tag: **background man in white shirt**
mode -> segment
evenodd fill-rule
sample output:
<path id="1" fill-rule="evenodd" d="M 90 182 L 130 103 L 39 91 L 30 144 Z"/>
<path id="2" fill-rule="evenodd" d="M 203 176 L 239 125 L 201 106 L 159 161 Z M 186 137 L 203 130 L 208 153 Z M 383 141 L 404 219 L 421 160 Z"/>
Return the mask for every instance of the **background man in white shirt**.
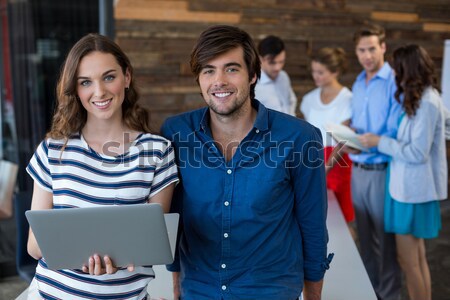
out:
<path id="1" fill-rule="evenodd" d="M 259 42 L 258 49 L 259 55 L 261 62 L 261 78 L 257 83 L 255 89 L 256 98 L 268 108 L 289 114 L 295 116 L 295 111 L 297 103 L 297 98 L 292 89 L 290 79 L 288 75 L 283 69 L 286 57 L 285 45 L 281 39 L 275 36 L 268 36 Z"/>

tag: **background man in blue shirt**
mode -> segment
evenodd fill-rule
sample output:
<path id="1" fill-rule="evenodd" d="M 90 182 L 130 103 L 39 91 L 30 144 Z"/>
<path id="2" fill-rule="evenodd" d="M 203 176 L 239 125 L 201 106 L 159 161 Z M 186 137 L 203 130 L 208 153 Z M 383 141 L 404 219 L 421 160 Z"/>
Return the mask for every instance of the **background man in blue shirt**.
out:
<path id="1" fill-rule="evenodd" d="M 290 79 L 287 73 L 283 70 L 286 59 L 286 52 L 284 43 L 279 37 L 273 36 L 268 36 L 258 43 L 258 51 L 261 63 L 261 76 L 255 87 L 255 94 L 257 99 L 268 108 L 289 114 L 295 117 L 295 112 L 297 104 L 297 98 L 292 88 Z"/>
<path id="2" fill-rule="evenodd" d="M 349 155 L 353 162 L 352 177 L 352 194 L 361 253 L 362 258 L 378 299 L 385 300 L 397 299 L 400 295 L 401 281 L 401 275 L 396 256 L 394 235 L 384 232 L 384 204 L 386 185 L 386 171 L 389 157 L 381 153 L 375 147 L 366 152 Z M 376 24 L 361 28 L 355 34 L 356 54 L 361 65 L 364 69 L 357 77 L 352 89 L 353 94 L 352 107 L 353 112 L 351 125 L 359 134 L 368 132 L 380 135 L 387 135 L 395 138 L 401 111 L 401 107 L 395 99 L 394 94 L 396 89 L 393 71 L 389 64 L 383 60 L 386 49 L 384 29 Z"/>
<path id="3" fill-rule="evenodd" d="M 251 36 L 237 27 L 221 25 L 208 28 L 200 36 L 191 54 L 191 70 L 195 75 L 207 107 L 169 118 L 162 127 L 162 134 L 173 142 L 179 167 L 181 181 L 176 190 L 173 201 L 174 209 L 182 214 L 181 233 L 177 260 L 168 269 L 173 272 L 175 300 L 181 294 L 182 300 L 223 299 L 269 299 L 294 300 L 303 292 L 305 300 L 320 299 L 323 275 L 330 261 L 326 258 L 328 236 L 325 222 L 327 209 L 325 177 L 321 136 L 317 129 L 305 122 L 285 114 L 267 109 L 254 98 L 254 86 L 260 74 L 260 63 Z"/>

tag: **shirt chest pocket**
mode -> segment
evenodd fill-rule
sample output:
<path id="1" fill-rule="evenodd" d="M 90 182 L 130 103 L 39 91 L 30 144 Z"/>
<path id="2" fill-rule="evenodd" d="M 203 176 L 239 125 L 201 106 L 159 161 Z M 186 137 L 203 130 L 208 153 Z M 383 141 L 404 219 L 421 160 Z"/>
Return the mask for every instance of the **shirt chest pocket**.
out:
<path id="1" fill-rule="evenodd" d="M 268 213 L 274 209 L 281 205 L 286 205 L 286 199 L 289 199 L 292 192 L 292 188 L 288 177 L 284 169 L 268 169 L 258 175 L 258 172 L 251 173 L 244 176 L 243 185 L 244 183 L 244 198 L 245 204 L 251 211 L 261 215 Z"/>

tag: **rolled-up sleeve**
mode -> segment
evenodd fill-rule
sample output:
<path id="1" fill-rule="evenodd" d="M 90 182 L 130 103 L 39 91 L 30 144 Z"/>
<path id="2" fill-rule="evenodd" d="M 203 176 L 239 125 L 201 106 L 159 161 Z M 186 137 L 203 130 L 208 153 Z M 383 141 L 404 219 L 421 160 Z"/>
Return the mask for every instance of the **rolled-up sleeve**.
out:
<path id="1" fill-rule="evenodd" d="M 296 153 L 302 153 L 298 157 L 298 167 L 291 169 L 295 194 L 295 212 L 298 225 L 302 236 L 302 240 L 304 267 L 304 279 L 310 281 L 319 281 L 323 278 L 330 261 L 327 258 L 327 251 L 328 235 L 326 226 L 327 204 L 327 198 L 325 172 L 322 140 L 319 130 L 315 128 L 317 130 L 311 130 L 310 138 L 296 143 Z"/>

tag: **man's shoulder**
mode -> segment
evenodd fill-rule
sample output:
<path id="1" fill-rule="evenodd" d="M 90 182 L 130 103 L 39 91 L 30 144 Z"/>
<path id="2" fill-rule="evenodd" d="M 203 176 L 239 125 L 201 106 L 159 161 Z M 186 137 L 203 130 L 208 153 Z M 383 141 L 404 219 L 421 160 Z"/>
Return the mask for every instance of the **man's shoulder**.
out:
<path id="1" fill-rule="evenodd" d="M 374 77 L 377 78 L 388 81 L 395 84 L 395 75 L 392 68 L 388 62 L 385 62 L 381 68 L 379 69 Z M 360 84 L 366 84 L 366 76 L 367 74 L 365 70 L 362 70 L 357 76 L 353 85 L 354 86 Z M 369 81 L 370 85 L 371 81 Z"/>
<path id="2" fill-rule="evenodd" d="M 388 62 L 385 62 L 384 64 L 378 72 L 377 74 L 378 76 L 387 80 L 395 80 L 395 77 L 394 72 L 392 68 Z"/>
<path id="3" fill-rule="evenodd" d="M 281 78 L 279 79 L 286 80 L 290 81 L 290 78 L 288 74 L 285 70 L 281 70 L 278 76 Z"/>
<path id="4" fill-rule="evenodd" d="M 296 136 L 297 138 L 301 138 L 316 134 L 318 129 L 305 120 L 283 113 L 274 110 L 268 109 L 270 128 L 271 126 L 271 131 L 279 131 L 284 133 L 290 136 Z"/>
<path id="5" fill-rule="evenodd" d="M 204 115 L 205 111 L 208 108 L 204 107 L 198 109 L 186 112 L 181 113 L 170 117 L 165 120 L 162 126 L 162 133 L 169 131 L 177 132 L 183 129 L 190 129 L 194 130 L 194 128 L 200 124 L 201 120 Z"/>
<path id="6" fill-rule="evenodd" d="M 256 84 L 256 88 L 260 88 L 267 84 L 272 83 L 272 81 L 268 75 L 262 70 L 261 71 L 261 75 L 259 79 Z"/>

